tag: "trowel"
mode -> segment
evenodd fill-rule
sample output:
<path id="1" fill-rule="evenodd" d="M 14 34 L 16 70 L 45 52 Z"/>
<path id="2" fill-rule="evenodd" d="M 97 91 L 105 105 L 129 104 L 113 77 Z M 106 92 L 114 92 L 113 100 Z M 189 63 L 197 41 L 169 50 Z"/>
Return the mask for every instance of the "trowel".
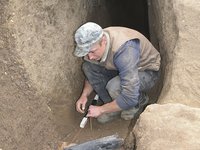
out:
<path id="1" fill-rule="evenodd" d="M 84 115 L 84 116 L 80 124 L 80 128 L 84 128 L 88 120 L 88 117 L 86 117 L 88 113 L 89 105 L 88 108 L 85 114 Z M 96 105 L 99 98 L 98 94 L 97 96 L 96 94 L 93 100 L 92 99 L 91 105 Z"/>

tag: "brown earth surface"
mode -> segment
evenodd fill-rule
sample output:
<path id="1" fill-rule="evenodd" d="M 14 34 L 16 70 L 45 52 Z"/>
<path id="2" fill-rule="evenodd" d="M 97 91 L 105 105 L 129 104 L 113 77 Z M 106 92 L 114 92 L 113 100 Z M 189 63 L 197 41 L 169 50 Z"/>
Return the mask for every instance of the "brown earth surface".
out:
<path id="1" fill-rule="evenodd" d="M 47 99 L 36 96 L 34 88 L 30 87 L 26 78 L 27 78 L 23 70 L 23 67 L 16 61 L 18 57 L 14 58 L 14 56 L 10 50 L 2 50 L 4 58 L 1 59 L 0 65 L 2 69 L 0 70 L 1 74 L 1 89 L 0 91 L 1 99 L 0 103 L 1 107 L 1 121 L 0 123 L 1 127 L 0 132 L 2 136 L 0 136 L 1 148 L 6 149 L 17 149 L 23 147 L 22 149 L 28 149 L 33 146 L 37 149 L 48 149 L 52 148 L 52 144 L 56 148 L 57 143 L 61 142 L 74 143 L 80 143 L 91 140 L 115 134 L 118 134 L 120 137 L 125 138 L 128 131 L 128 128 L 130 121 L 125 121 L 121 119 L 113 120 L 115 121 L 105 124 L 99 124 L 96 119 L 92 119 L 92 129 L 91 127 L 89 121 L 84 129 L 80 129 L 79 125 L 83 116 L 83 115 L 75 111 L 75 106 L 69 106 L 63 103 L 59 103 L 53 104 L 50 108 L 46 103 Z M 70 107 L 74 107 L 73 115 L 70 118 L 66 117 Z M 49 147 L 45 144 L 49 142 Z M 46 141 L 50 139 L 52 141 Z M 46 145 L 44 147 L 41 145 Z"/>
<path id="2" fill-rule="evenodd" d="M 53 105 L 49 106 L 51 99 L 43 96 L 34 86 L 32 78 L 30 76 L 30 72 L 26 69 L 38 64 L 32 63 L 33 60 L 40 59 L 39 56 L 33 56 L 30 51 L 26 53 L 32 57 L 25 57 L 30 63 L 25 63 L 22 56 L 20 54 L 25 52 L 25 49 L 20 49 L 20 51 L 16 51 L 17 47 L 20 43 L 26 43 L 27 38 L 32 30 L 31 29 L 35 27 L 33 22 L 29 24 L 26 22 L 30 21 L 35 21 L 32 18 L 23 20 L 23 14 L 26 18 L 30 10 L 34 10 L 33 15 L 38 7 L 33 7 L 40 2 L 36 3 L 29 1 L 22 3 L 12 1 L 9 3 L 6 1 L 1 1 L 0 11 L 2 14 L 0 20 L 0 85 L 0 94 L 1 98 L 0 103 L 1 106 L 0 111 L 0 149 L 6 150 L 7 149 L 11 150 L 18 149 L 23 150 L 32 149 L 36 150 L 57 149 L 57 142 L 80 143 L 90 140 L 110 135 L 117 134 L 121 137 L 125 137 L 128 130 L 129 121 L 124 121 L 119 119 L 107 124 L 101 124 L 97 123 L 96 119 L 93 119 L 92 124 L 92 130 L 88 122 L 84 129 L 80 129 L 79 125 L 83 115 L 75 111 L 75 103 L 73 106 L 72 104 L 74 100 L 55 100 Z M 45 78 L 53 73 L 49 71 L 42 75 L 38 77 L 38 83 L 41 79 L 44 83 L 48 80 Z M 19 4 L 23 9 L 14 13 L 7 7 L 13 3 L 13 9 L 17 8 Z M 22 39 L 17 41 L 18 34 L 26 36 Z M 34 38 L 44 34 L 35 33 Z M 41 62 L 37 65 L 42 66 L 44 59 L 41 59 Z M 41 53 L 40 49 L 34 48 L 34 55 L 37 49 Z M 36 73 L 40 72 L 40 69 L 36 68 Z M 25 28 L 27 24 L 30 25 L 30 28 Z M 57 84 L 56 84 L 56 87 L 63 87 Z M 59 92 L 58 92 L 53 95 L 59 95 Z M 48 40 L 53 38 L 48 36 Z M 27 47 L 28 51 L 32 47 Z M 28 8 L 29 6 L 34 6 L 29 9 Z M 35 43 L 33 39 L 31 43 Z M 52 86 L 50 84 L 47 88 Z M 45 79 L 42 79 L 44 75 Z M 33 68 L 29 70 L 34 70 Z M 41 23 L 42 21 L 37 22 Z"/>
<path id="3" fill-rule="evenodd" d="M 52 111 L 54 115 L 54 118 L 56 122 L 57 126 L 57 130 L 61 137 L 63 137 L 61 142 L 65 142 L 69 144 L 74 143 L 78 144 L 81 143 L 91 140 L 111 135 L 116 134 L 120 136 L 118 137 L 125 138 L 126 136 L 128 131 L 128 127 L 130 123 L 130 121 L 126 121 L 121 119 L 121 118 L 116 119 L 111 122 L 104 124 L 98 123 L 96 119 L 94 118 L 88 121 L 85 127 L 86 128 L 81 129 L 79 126 L 83 116 L 83 114 L 79 114 L 77 111 L 71 118 L 64 117 L 67 112 L 67 105 L 59 104 L 52 106 Z"/>
<path id="4" fill-rule="evenodd" d="M 81 89 L 80 84 L 83 79 L 80 70 L 80 60 L 76 59 L 72 57 L 73 43 L 73 38 L 72 33 L 80 24 L 93 17 L 90 15 L 97 4 L 89 4 L 89 1 L 80 1 L 76 0 L 62 1 L 39 1 L 21 0 L 17 1 L 13 0 L 9 1 L 3 0 L 0 3 L 0 66 L 0 98 L 1 96 L 0 105 L 0 149 L 7 150 L 14 150 L 18 149 L 23 150 L 32 149 L 36 150 L 57 149 L 58 142 L 77 143 L 81 143 L 90 140 L 111 135 L 116 134 L 125 139 L 130 121 L 126 121 L 119 119 L 107 124 L 100 124 L 93 118 L 91 130 L 89 122 L 84 129 L 80 129 L 79 125 L 83 116 L 75 111 L 75 100 Z M 104 19 L 99 16 L 95 19 L 106 23 L 106 15 L 102 15 Z M 99 1 L 98 7 L 104 10 L 101 12 L 106 12 Z"/>

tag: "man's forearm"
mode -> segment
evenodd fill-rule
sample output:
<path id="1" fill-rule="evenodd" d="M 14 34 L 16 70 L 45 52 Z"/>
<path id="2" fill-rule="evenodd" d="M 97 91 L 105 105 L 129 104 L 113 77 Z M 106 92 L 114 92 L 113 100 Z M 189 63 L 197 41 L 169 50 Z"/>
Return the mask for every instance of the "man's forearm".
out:
<path id="1" fill-rule="evenodd" d="M 92 86 L 90 84 L 86 79 L 85 81 L 83 91 L 81 96 L 88 97 L 91 93 L 93 90 Z"/>
<path id="2" fill-rule="evenodd" d="M 102 113 L 108 113 L 112 112 L 121 111 L 122 110 L 118 105 L 115 100 L 111 101 L 113 102 L 107 103 L 101 106 L 101 109 Z"/>
<path id="3" fill-rule="evenodd" d="M 120 111 L 121 109 L 117 104 L 115 100 L 111 102 L 103 105 L 101 106 L 96 106 L 90 105 L 88 112 L 87 117 L 96 117 L 94 118 L 98 117 L 103 114 L 108 113 Z"/>

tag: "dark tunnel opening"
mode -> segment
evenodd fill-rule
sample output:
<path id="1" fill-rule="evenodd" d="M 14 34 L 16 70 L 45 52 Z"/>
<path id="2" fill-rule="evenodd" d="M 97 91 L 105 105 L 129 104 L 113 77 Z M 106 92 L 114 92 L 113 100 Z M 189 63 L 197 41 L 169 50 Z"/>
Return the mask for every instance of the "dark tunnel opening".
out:
<path id="1" fill-rule="evenodd" d="M 119 0 L 108 0 L 110 1 L 106 1 L 106 6 L 108 9 L 111 20 L 111 26 L 122 26 L 131 28 L 136 30 L 140 32 L 144 35 L 149 39 L 150 36 L 149 33 L 148 12 L 148 9 L 147 0 L 127 0 L 123 1 Z"/>
<path id="2" fill-rule="evenodd" d="M 134 29 L 138 31 L 151 41 L 154 46 L 155 47 L 159 49 L 154 40 L 153 43 L 150 38 L 151 37 L 152 39 L 152 35 L 150 35 L 149 16 L 149 11 L 148 0 L 127 0 L 123 1 L 117 0 L 108 0 L 110 1 L 105 1 L 106 6 L 110 16 L 110 25 L 113 26 L 122 26 Z M 160 94 L 162 87 L 163 74 L 161 73 L 162 75 L 160 76 L 162 76 L 158 84 L 150 91 L 149 90 L 149 94 L 151 101 L 150 103 L 156 103 Z"/>
<path id="3" fill-rule="evenodd" d="M 136 30 L 143 34 L 143 35 L 149 39 L 150 39 L 149 25 L 148 14 L 148 5 L 147 0 L 127 0 L 123 1 L 117 0 L 107 0 L 103 1 L 99 0 L 91 0 L 93 1 L 88 0 L 87 3 L 87 7 L 84 8 L 88 10 L 88 15 L 86 19 L 82 22 L 84 23 L 85 21 L 90 22 L 95 22 L 100 25 L 104 28 L 110 26 L 121 26 L 131 28 Z M 128 130 L 129 126 L 131 128 L 132 124 L 121 119 L 116 119 L 115 122 L 111 122 L 110 124 L 106 124 L 106 128 L 101 124 L 99 124 L 97 120 L 94 120 L 93 125 L 94 126 L 95 126 L 97 130 L 90 132 L 90 124 L 88 123 L 86 127 L 86 129 L 84 129 L 83 134 L 78 137 L 79 142 L 85 141 L 86 139 L 90 138 L 91 135 L 96 137 L 94 138 L 96 138 L 100 136 L 101 135 L 105 136 L 106 135 L 110 135 L 117 130 L 119 135 L 124 137 L 126 136 L 126 132 L 124 132 L 124 128 Z M 77 124 L 79 125 L 82 118 L 81 114 L 76 113 L 72 116 L 75 116 L 76 120 L 74 121 L 77 126 Z M 151 102 L 149 103 L 153 103 L 157 101 L 157 96 L 155 97 L 155 93 L 150 93 L 150 98 L 152 98 Z M 68 137 L 71 137 L 76 136 L 78 130 L 77 130 Z M 60 122 L 66 126 L 70 125 L 66 125 L 66 121 Z M 63 131 L 59 131 L 63 133 L 64 133 L 64 126 L 63 129 L 58 129 Z M 118 129 L 119 125 L 121 129 L 119 131 Z M 90 98 L 95 95 L 92 93 L 93 94 Z"/>
<path id="4" fill-rule="evenodd" d="M 151 14 L 148 14 L 152 11 L 148 3 L 148 0 L 127 0 L 123 1 L 117 0 L 105 0 L 104 3 L 101 3 L 100 0 L 94 0 L 92 1 L 88 1 L 88 2 L 90 6 L 89 10 L 93 10 L 90 8 L 94 8 L 95 12 L 90 12 L 93 14 L 86 20 L 95 22 L 102 26 L 103 28 L 111 26 L 118 26 L 127 27 L 138 31 L 144 35 L 153 45 L 160 52 L 157 39 L 155 35 L 151 35 L 151 28 L 152 26 L 148 23 L 150 22 L 149 17 L 151 20 Z M 159 96 L 163 85 L 162 81 L 163 79 L 162 67 L 161 69 L 161 76 L 160 83 L 156 85 L 155 86 L 149 93 L 150 99 L 152 99 L 150 103 L 154 103 L 157 102 Z"/>

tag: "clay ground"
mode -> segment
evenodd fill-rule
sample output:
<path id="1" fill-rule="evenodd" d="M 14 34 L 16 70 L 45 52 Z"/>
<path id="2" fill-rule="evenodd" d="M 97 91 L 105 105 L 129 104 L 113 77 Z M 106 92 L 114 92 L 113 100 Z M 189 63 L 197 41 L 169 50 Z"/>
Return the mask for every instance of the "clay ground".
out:
<path id="1" fill-rule="evenodd" d="M 88 122 L 86 127 L 80 131 L 79 125 L 83 116 L 83 115 L 75 111 L 75 104 L 71 106 L 72 100 L 60 101 L 56 101 L 58 102 L 50 107 L 47 105 L 48 101 L 45 97 L 37 96 L 36 91 L 33 87 L 31 87 L 28 80 L 28 76 L 24 70 L 23 65 L 18 62 L 18 57 L 12 49 L 12 47 L 5 43 L 6 49 L 1 49 L 0 64 L 0 73 L 1 83 L 0 81 L 1 88 L 0 93 L 1 97 L 0 106 L 1 104 L 0 113 L 1 120 L 0 124 L 1 128 L 0 129 L 1 136 L 0 137 L 0 148 L 5 149 L 30 149 L 32 146 L 35 149 L 52 149 L 56 143 L 60 142 L 75 143 L 80 143 L 94 139 L 111 135 L 116 134 L 123 138 L 125 138 L 128 131 L 128 126 L 130 121 L 126 121 L 119 119 L 107 124 L 100 124 L 93 118 L 92 125 L 93 126 L 92 131 Z M 0 30 L 1 35 L 9 36 L 6 31 Z M 70 109 L 72 116 L 67 117 Z M 7 38 L 2 36 L 2 38 Z M 78 134 L 76 133 L 81 132 Z"/>
<path id="2" fill-rule="evenodd" d="M 79 125 L 83 116 L 75 111 L 75 105 L 72 99 L 62 100 L 59 99 L 60 95 L 74 97 L 78 94 L 76 91 L 80 91 L 79 83 L 81 75 L 78 72 L 80 61 L 74 60 L 67 52 L 71 53 L 72 43 L 72 31 L 83 22 L 82 18 L 89 18 L 89 14 L 84 12 L 82 17 L 78 11 L 74 13 L 74 8 L 68 6 L 73 6 L 80 3 L 79 1 L 59 1 L 58 5 L 55 1 L 43 1 L 42 6 L 40 1 L 33 2 L 29 0 L 25 1 L 0 1 L 0 10 L 1 14 L 0 21 L 0 79 L 0 100 L 0 149 L 7 149 L 11 150 L 18 149 L 22 150 L 33 149 L 38 150 L 45 149 L 54 149 L 54 143 L 61 141 L 71 143 L 81 143 L 90 140 L 110 135 L 117 134 L 124 139 L 128 131 L 129 122 L 119 119 L 107 124 L 100 124 L 93 118 L 93 129 L 91 130 L 88 122 L 86 127 L 80 131 Z M 48 105 L 52 98 L 57 103 L 49 107 Z M 102 22 L 107 20 L 103 14 L 104 19 L 99 20 Z M 69 63 L 78 65 L 71 67 Z M 80 9 L 80 11 L 85 11 L 85 9 Z M 103 8 L 100 4 L 99 7 Z M 88 6 L 87 8 L 93 8 Z"/>
<path id="3" fill-rule="evenodd" d="M 55 131 L 50 117 L 48 111 L 48 106 L 44 103 L 46 102 L 45 98 L 37 97 L 35 93 L 35 89 L 29 86 L 27 79 L 28 76 L 24 73 L 23 67 L 17 61 L 17 56 L 11 52 L 10 46 L 5 49 L 1 49 L 0 62 L 0 86 L 1 88 L 0 93 L 1 97 L 0 104 L 0 137 L 0 149 L 8 149 L 12 150 L 17 149 L 26 150 L 34 147 L 34 149 L 51 149 L 56 144 L 53 144 L 58 136 L 57 136 Z M 0 30 L 2 36 L 4 39 L 5 31 Z M 4 44 L 7 45 L 7 43 Z"/>
<path id="4" fill-rule="evenodd" d="M 60 143 L 58 142 L 76 143 L 80 143 L 94 139 L 111 135 L 116 134 L 123 138 L 125 138 L 128 131 L 128 126 L 130 121 L 126 121 L 119 119 L 113 121 L 113 122 L 105 124 L 100 124 L 93 118 L 91 131 L 89 121 L 84 129 L 80 129 L 79 125 L 82 118 L 82 114 L 80 114 L 74 110 L 71 117 L 72 118 L 66 117 L 68 112 L 69 107 L 75 107 L 62 103 L 58 103 L 51 106 L 51 108 L 46 106 L 44 99 L 39 99 L 41 98 L 35 96 L 34 89 L 28 87 L 26 82 L 26 78 L 23 74 L 22 68 L 19 68 L 17 64 L 12 63 L 12 58 L 8 51 L 4 51 L 5 58 L 10 58 L 10 60 L 6 60 L 0 63 L 2 68 L 0 71 L 1 73 L 1 95 L 3 95 L 0 102 L 1 106 L 1 123 L 0 121 L 1 128 L 0 132 L 2 136 L 0 136 L 1 146 L 0 148 L 9 149 L 15 149 L 23 147 L 25 149 L 29 149 L 32 145 L 36 149 L 40 149 L 44 143 L 47 143 L 46 139 L 53 140 L 49 143 L 53 142 Z M 46 109 L 50 109 L 53 115 L 53 119 L 55 122 L 55 128 L 50 125 L 52 123 L 51 118 L 45 117 L 43 116 L 48 116 Z M 43 147 L 42 149 L 49 149 L 49 147 Z M 57 135 L 59 141 L 55 141 Z M 32 142 L 33 138 L 36 141 Z M 43 136 L 37 136 L 41 134 Z M 51 144 L 48 146 L 52 147 Z"/>
<path id="5" fill-rule="evenodd" d="M 52 106 L 52 109 L 57 126 L 57 130 L 62 137 L 63 141 L 61 142 L 74 143 L 82 143 L 91 140 L 111 135 L 116 134 L 118 134 L 120 137 L 125 138 L 128 131 L 128 128 L 130 121 L 126 121 L 119 118 L 109 123 L 103 124 L 98 123 L 96 119 L 94 119 L 93 117 L 91 125 L 89 121 L 88 121 L 84 129 L 81 129 L 79 126 L 80 123 L 83 115 L 76 112 L 75 113 L 71 118 L 66 118 L 65 115 L 67 113 L 67 109 L 68 109 L 67 105 L 59 104 Z"/>

